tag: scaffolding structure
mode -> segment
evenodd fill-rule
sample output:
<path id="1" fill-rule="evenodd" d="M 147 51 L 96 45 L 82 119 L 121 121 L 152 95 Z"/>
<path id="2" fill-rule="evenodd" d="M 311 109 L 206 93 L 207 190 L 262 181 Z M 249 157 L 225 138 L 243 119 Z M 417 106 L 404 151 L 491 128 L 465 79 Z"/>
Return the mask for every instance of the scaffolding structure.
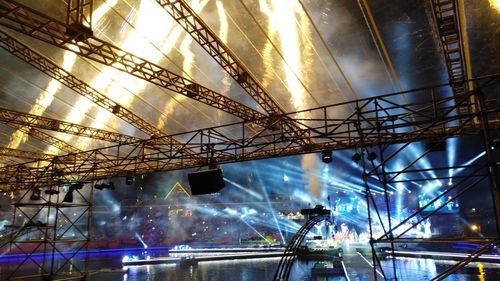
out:
<path id="1" fill-rule="evenodd" d="M 498 240 L 498 220 L 495 221 L 496 235 L 489 237 L 469 237 L 409 238 L 404 235 L 411 229 L 432 217 L 447 204 L 461 197 L 466 191 L 490 187 L 495 209 L 494 218 L 499 218 L 498 176 L 491 148 L 492 137 L 489 133 L 493 125 L 497 127 L 500 113 L 495 100 L 488 99 L 500 83 L 500 74 L 474 80 L 476 84 L 475 90 L 456 96 L 449 95 L 450 85 L 442 85 L 374 97 L 286 114 L 281 118 L 261 121 L 273 127 L 288 126 L 280 121 L 291 119 L 300 124 L 304 131 L 301 135 L 311 139 L 306 142 L 299 141 L 285 134 L 286 130 L 278 131 L 264 127 L 257 131 L 250 129 L 251 122 L 240 122 L 137 142 L 121 144 L 83 152 L 54 157 L 50 160 L 39 160 L 1 168 L 0 187 L 4 190 L 34 190 L 57 186 L 62 183 L 85 182 L 113 177 L 196 167 L 200 165 L 199 159 L 207 157 L 206 146 L 210 146 L 214 155 L 210 157 L 218 164 L 334 150 L 358 148 L 364 169 L 362 176 L 365 183 L 371 237 L 374 271 L 382 268 L 377 247 L 387 245 L 391 246 L 384 256 L 398 257 L 395 251 L 398 243 L 449 243 L 459 241 L 475 241 L 484 245 L 450 270 L 443 273 L 435 280 L 439 280 L 473 260 L 496 244 Z M 488 162 L 428 168 L 419 166 L 420 160 L 437 149 L 447 140 L 459 137 L 482 137 Z M 395 191 L 394 186 L 403 183 L 417 183 L 437 180 L 452 181 L 447 190 L 431 199 L 427 204 L 397 223 L 387 219 L 391 217 L 391 195 Z M 394 169 L 392 164 L 408 146 L 428 141 L 422 152 L 414 153 L 415 158 L 405 166 Z M 457 108 L 470 101 L 472 96 L 477 102 L 475 112 L 461 113 Z M 383 200 L 377 204 L 372 189 L 375 183 L 383 187 Z M 337 112 L 342 112 L 350 108 L 357 109 L 345 118 L 329 118 Z M 181 154 L 178 150 L 179 143 L 173 139 L 183 139 L 181 146 L 192 151 L 194 155 Z M 386 269 L 383 275 L 388 279 L 397 278 L 397 266 L 393 265 L 392 277 Z M 442 198 L 443 204 L 429 212 L 428 207 Z M 53 180 L 54 170 L 63 171 L 58 176 L 58 181 Z M 377 234 L 372 230 L 377 224 L 383 231 Z M 443 175 L 442 171 L 461 171 L 451 175 Z M 412 101 L 409 105 L 404 100 Z"/>
<path id="2" fill-rule="evenodd" d="M 88 257 L 82 254 L 88 247 L 91 237 L 92 204 L 93 190 L 91 185 L 78 182 L 70 184 L 61 184 L 54 185 L 45 190 L 39 189 L 27 190 L 20 192 L 18 197 L 13 204 L 13 212 L 12 223 L 9 227 L 9 233 L 4 236 L 1 247 L 9 243 L 9 253 L 14 254 L 22 254 L 19 261 L 9 267 L 6 271 L 1 272 L 7 276 L 1 276 L 7 280 L 26 280 L 32 278 L 41 278 L 45 280 L 85 280 L 88 273 Z M 59 183 L 57 172 L 53 179 Z"/>
<path id="3" fill-rule="evenodd" d="M 358 149 L 363 168 L 362 176 L 365 188 L 374 279 L 377 280 L 377 270 L 380 270 L 384 280 L 399 280 L 397 265 L 398 247 L 410 244 L 424 245 L 430 243 L 446 245 L 463 242 L 473 242 L 479 244 L 476 250 L 466 254 L 464 258 L 456 264 L 438 274 L 431 280 L 441 280 L 472 262 L 480 256 L 494 249 L 500 242 L 500 205 L 499 182 L 497 165 L 493 152 L 491 132 L 496 123 L 487 121 L 491 116 L 488 112 L 488 107 L 482 87 L 489 84 L 476 83 L 476 90 L 466 95 L 459 95 L 451 106 L 437 103 L 433 110 L 442 112 L 444 117 L 451 114 L 461 115 L 460 108 L 469 107 L 471 101 L 478 101 L 471 105 L 478 110 L 466 117 L 453 121 L 454 129 L 447 134 L 432 136 L 423 144 L 417 135 L 431 132 L 432 124 L 422 124 L 420 132 L 399 145 L 391 145 L 383 142 L 383 130 L 376 128 L 381 142 L 370 143 L 364 142 L 362 124 L 365 117 L 360 112 L 359 105 L 356 105 L 359 123 L 357 127 L 361 141 Z M 433 235 L 429 233 L 423 235 L 416 230 L 431 222 L 444 208 L 450 207 L 471 192 L 478 192 L 488 188 L 492 197 L 484 200 L 483 205 L 492 205 L 493 209 L 492 217 L 494 226 L 493 236 L 485 237 L 462 229 L 462 233 Z M 473 125 L 478 124 L 479 132 L 474 138 L 482 144 L 479 148 L 486 160 L 457 165 L 452 163 L 434 163 L 432 168 L 425 166 L 426 157 L 433 153 L 445 150 L 446 143 L 457 137 L 452 132 Z M 424 184 L 447 185 L 444 191 L 435 194 L 428 200 L 419 205 L 418 209 L 403 216 L 393 214 L 397 204 L 394 193 L 406 193 L 409 185 L 417 185 L 421 191 Z M 381 124 L 385 122 L 385 109 L 380 104 L 376 104 L 373 123 Z M 374 186 L 381 186 L 383 190 L 382 200 L 375 200 Z M 410 150 L 414 158 L 403 164 L 401 159 L 403 152 L 407 155 Z M 382 259 L 391 257 L 390 266 L 384 265 Z M 423 145 L 421 150 L 411 149 L 412 145 Z M 440 123 L 440 117 L 433 122 Z"/>
<path id="4" fill-rule="evenodd" d="M 500 119 L 497 96 L 500 74 L 468 80 L 464 48 L 461 41 L 460 20 L 454 0 L 431 0 L 451 83 L 320 107 L 286 114 L 242 63 L 189 6 L 182 1 L 156 0 L 221 66 L 256 101 L 266 114 L 253 109 L 95 37 L 92 31 L 92 14 L 93 4 L 91 0 L 69 0 L 66 22 L 59 21 L 12 0 L 0 0 L 0 25 L 94 61 L 114 68 L 242 119 L 240 122 L 167 136 L 145 120 L 105 96 L 5 32 L 0 31 L 0 46 L 149 135 L 152 139 L 139 139 L 56 120 L 11 111 L 9 116 L 4 116 L 2 122 L 58 147 L 69 154 L 61 156 L 44 155 L 33 161 L 21 164 L 11 164 L 0 168 L 0 191 L 19 191 L 21 196 L 14 204 L 12 231 L 8 234 L 11 252 L 25 253 L 25 259 L 11 270 L 8 278 L 27 278 L 23 266 L 29 262 L 39 269 L 32 276 L 43 276 L 48 280 L 55 278 L 80 279 L 87 277 L 87 261 L 74 258 L 89 245 L 92 214 L 92 188 L 81 184 L 114 177 L 197 167 L 212 162 L 219 164 L 317 152 L 355 148 L 363 169 L 361 176 L 364 182 L 374 277 L 379 269 L 385 280 L 399 280 L 396 261 L 398 245 L 409 243 L 448 243 L 473 241 L 482 245 L 458 263 L 441 272 L 432 280 L 442 280 L 500 243 L 500 191 L 498 169 L 492 147 L 492 126 L 498 126 Z M 412 230 L 437 216 L 440 211 L 473 190 L 490 189 L 495 221 L 495 235 L 488 237 L 472 237 L 468 235 L 433 237 L 409 237 Z M 450 163 L 431 168 L 421 164 L 427 157 L 441 148 L 445 142 L 460 137 L 479 137 L 482 142 L 486 160 L 460 165 Z M 413 212 L 396 220 L 392 211 L 393 193 L 404 190 L 406 184 L 420 184 L 447 180 L 449 186 Z M 119 143 L 115 145 L 83 152 L 38 129 L 71 132 Z M 426 147 L 413 153 L 415 158 L 401 166 L 395 162 L 414 144 Z M 289 276 L 292 260 L 287 254 L 283 263 L 279 276 Z M 382 198 L 375 198 L 374 186 L 382 186 Z M 315 222 L 310 222 L 300 233 L 300 241 Z M 73 193 L 75 204 L 61 195 Z M 8 150 L 11 155 L 23 155 L 21 151 Z M 382 258 L 390 257 L 388 270 Z M 289 246 L 297 247 L 301 243 L 295 240 Z"/>

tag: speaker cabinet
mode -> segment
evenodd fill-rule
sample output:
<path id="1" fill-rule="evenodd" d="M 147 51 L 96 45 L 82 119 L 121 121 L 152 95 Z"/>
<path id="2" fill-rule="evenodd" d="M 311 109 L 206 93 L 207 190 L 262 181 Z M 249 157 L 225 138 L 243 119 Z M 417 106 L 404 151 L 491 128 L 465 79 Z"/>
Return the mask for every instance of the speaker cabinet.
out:
<path id="1" fill-rule="evenodd" d="M 217 193 L 225 186 L 223 178 L 222 170 L 218 168 L 219 169 L 213 169 L 191 173 L 188 174 L 188 179 L 192 195 L 197 195 Z"/>

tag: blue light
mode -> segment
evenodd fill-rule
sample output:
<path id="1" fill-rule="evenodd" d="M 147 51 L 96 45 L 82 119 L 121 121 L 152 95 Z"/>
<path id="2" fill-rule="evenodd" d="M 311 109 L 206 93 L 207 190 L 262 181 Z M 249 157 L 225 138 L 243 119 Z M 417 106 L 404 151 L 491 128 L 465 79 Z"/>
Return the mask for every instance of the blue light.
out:
<path id="1" fill-rule="evenodd" d="M 289 181 L 289 177 L 285 174 L 283 177 L 283 181 L 288 182 Z"/>

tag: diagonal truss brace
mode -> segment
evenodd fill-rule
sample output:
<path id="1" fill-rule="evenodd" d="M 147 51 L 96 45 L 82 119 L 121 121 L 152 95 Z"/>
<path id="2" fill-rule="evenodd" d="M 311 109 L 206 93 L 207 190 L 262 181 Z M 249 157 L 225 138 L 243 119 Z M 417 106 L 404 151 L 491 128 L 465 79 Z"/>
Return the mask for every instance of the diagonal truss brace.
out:
<path id="1" fill-rule="evenodd" d="M 139 138 L 130 136 L 119 133 L 84 126 L 64 121 L 54 119 L 16 111 L 0 107 L 0 122 L 8 124 L 14 124 L 19 126 L 23 126 L 54 131 L 101 140 L 118 143 L 129 143 L 142 140 Z"/>
<path id="2" fill-rule="evenodd" d="M 265 116 L 263 114 L 249 107 L 172 72 L 160 66 L 125 51 L 109 43 L 92 36 L 87 38 L 85 32 L 73 29 L 68 25 L 12 0 L 0 0 L 0 25 L 22 33 L 31 37 L 75 53 L 81 56 L 114 68 L 164 88 L 183 95 L 223 111 L 247 121 L 256 120 Z M 69 29 L 73 32 L 71 36 L 65 31 Z"/>
<path id="3" fill-rule="evenodd" d="M 201 18 L 188 4 L 181 0 L 156 0 L 174 19 L 178 24 L 182 26 L 187 33 L 191 35 L 194 40 L 198 42 L 203 49 L 216 61 L 270 116 L 286 113 L 285 112 L 245 66 L 229 48 Z M 299 124 L 290 119 L 283 120 L 287 131 L 298 138 L 300 138 L 301 129 Z"/>
<path id="4" fill-rule="evenodd" d="M 400 95 L 417 96 L 424 99 L 430 96 L 431 90 L 449 85 L 432 87 L 359 100 L 349 103 L 343 103 L 287 114 L 289 118 L 300 118 L 307 130 L 307 135 L 315 142 L 314 146 L 306 147 L 298 143 L 294 138 L 284 136 L 280 133 L 264 128 L 258 132 L 248 129 L 248 122 L 240 122 L 162 137 L 156 140 L 145 140 L 135 143 L 121 144 L 88 151 L 76 155 L 78 160 L 73 163 L 62 163 L 61 168 L 65 170 L 69 180 L 87 180 L 84 176 L 93 170 L 95 179 L 126 175 L 132 173 L 141 174 L 153 172 L 180 169 L 199 166 L 198 157 L 206 155 L 206 145 L 213 146 L 215 163 L 227 163 L 315 152 L 330 149 L 336 150 L 357 147 L 363 142 L 365 146 L 401 143 L 445 136 L 477 135 L 481 128 L 472 123 L 462 124 L 458 127 L 452 122 L 477 117 L 479 113 L 459 113 L 452 109 L 460 105 L 449 105 L 456 97 L 443 97 L 428 101 L 411 104 L 394 105 L 380 102 L 384 100 L 398 100 Z M 22 182 L 25 173 L 36 179 L 32 185 L 47 185 L 45 171 L 43 163 L 34 162 L 29 166 L 42 168 L 27 171 L 14 166 L 0 169 L 0 187 L 5 190 L 24 188 L 30 188 L 30 185 L 19 186 L 18 182 Z M 329 119 L 326 113 L 353 106 L 357 104 L 360 112 L 342 119 Z M 185 148 L 196 153 L 187 157 L 178 153 L 169 140 L 175 138 L 183 139 Z M 480 90 L 467 93 L 460 97 L 463 101 L 474 95 L 481 95 Z M 498 112 L 498 107 L 484 107 L 484 113 Z M 162 145 L 152 147 L 147 144 L 152 141 L 161 141 Z M 302 117 L 306 112 L 313 117 L 307 119 Z M 229 135 L 222 132 L 234 132 Z M 234 135 L 235 131 L 241 134 Z"/>
<path id="5" fill-rule="evenodd" d="M 124 107 L 110 99 L 83 81 L 79 79 L 49 59 L 22 43 L 6 32 L 0 30 L 0 47 L 44 73 L 84 97 L 85 97 L 104 109 L 112 113 L 118 117 L 152 137 L 160 136 L 164 134 L 154 126 Z"/>
<path id="6" fill-rule="evenodd" d="M 83 151 L 65 142 L 54 137 L 47 133 L 37 129 L 24 126 L 13 123 L 11 124 L 6 124 L 11 127 L 17 129 L 26 134 L 30 136 L 34 137 L 47 144 L 55 147 L 64 152 L 77 154 Z"/>
<path id="7" fill-rule="evenodd" d="M 15 157 L 15 158 L 26 159 L 30 159 L 34 160 L 36 159 L 45 160 L 49 160 L 53 159 L 56 155 L 48 154 L 37 152 L 15 149 L 4 147 L 0 147 L 0 156 Z"/>

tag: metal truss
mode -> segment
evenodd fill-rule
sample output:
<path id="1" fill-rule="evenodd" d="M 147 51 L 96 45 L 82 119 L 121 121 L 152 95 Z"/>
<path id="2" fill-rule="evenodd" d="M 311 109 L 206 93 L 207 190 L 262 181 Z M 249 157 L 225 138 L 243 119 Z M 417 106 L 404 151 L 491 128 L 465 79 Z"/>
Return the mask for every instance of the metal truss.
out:
<path id="1" fill-rule="evenodd" d="M 466 90 L 464 81 L 466 77 L 463 59 L 459 20 L 458 17 L 456 1 L 454 0 L 431 0 L 431 2 L 441 41 L 447 66 L 450 82 L 455 94 L 463 93 Z"/>
<path id="2" fill-rule="evenodd" d="M 0 107 L 0 121 L 8 125 L 13 124 L 20 126 L 24 126 L 32 128 L 42 129 L 59 132 L 101 140 L 117 143 L 128 143 L 140 141 L 140 138 L 130 136 L 119 133 L 84 126 L 68 122 L 26 113 L 15 111 Z"/>
<path id="3" fill-rule="evenodd" d="M 9 126 L 18 130 L 30 136 L 34 137 L 43 142 L 49 145 L 51 145 L 67 153 L 73 153 L 73 154 L 82 152 L 81 150 L 69 144 L 54 137 L 47 133 L 37 129 L 26 126 L 19 125 L 14 123 L 10 123 Z"/>
<path id="4" fill-rule="evenodd" d="M 325 221 L 330 219 L 330 216 L 315 216 L 308 219 L 301 228 L 297 231 L 288 244 L 281 259 L 279 263 L 273 279 L 275 281 L 284 281 L 288 280 L 294 261 L 295 262 L 299 248 L 310 230 L 317 224 L 320 222 Z"/>
<path id="5" fill-rule="evenodd" d="M 5 147 L 0 147 L 0 156 L 14 157 L 16 158 L 25 159 L 29 159 L 33 160 L 37 159 L 42 160 L 49 160 L 53 159 L 56 155 L 48 154 L 37 152 L 21 150 L 17 149 L 13 149 Z"/>
<path id="6" fill-rule="evenodd" d="M 431 4 L 435 20 L 438 30 L 445 61 L 451 86 L 454 94 L 459 95 L 468 90 L 472 90 L 471 84 L 466 83 L 467 75 L 467 71 L 466 62 L 464 54 L 464 47 L 462 39 L 462 33 L 458 6 L 456 0 L 431 0 Z M 465 111 L 474 110 L 471 104 L 464 104 L 459 110 Z"/>
<path id="7" fill-rule="evenodd" d="M 287 136 L 283 130 L 269 130 L 266 126 L 258 130 L 249 128 L 250 122 L 243 121 L 221 126 L 203 129 L 127 144 L 120 144 L 65 156 L 54 157 L 49 165 L 65 171 L 66 181 L 85 180 L 90 173 L 94 179 L 196 167 L 208 163 L 199 159 L 208 159 L 207 146 L 213 154 L 213 161 L 220 164 L 322 151 L 326 149 L 337 150 L 356 147 L 392 144 L 454 136 L 478 135 L 483 129 L 474 122 L 456 123 L 460 119 L 471 119 L 480 117 L 479 112 L 471 113 L 460 113 L 455 110 L 461 103 L 452 106 L 454 100 L 464 102 L 473 96 L 480 96 L 489 88 L 485 87 L 499 82 L 500 74 L 481 79 L 483 91 L 473 91 L 465 93 L 458 97 L 446 96 L 447 85 L 442 85 L 363 99 L 287 114 L 280 118 L 267 117 L 260 121 L 271 127 L 283 128 L 283 119 L 289 118 L 300 124 L 303 129 L 302 135 L 315 144 L 305 145 L 294 137 Z M 10 166 L 0 169 L 0 185 L 3 190 L 26 188 L 47 184 L 47 179 L 50 175 L 47 171 L 46 162 L 35 161 L 22 166 Z M 486 101 L 482 111 L 487 116 L 499 113 L 497 104 Z M 174 139 L 183 139 L 183 149 L 188 149 L 195 154 L 184 155 L 179 150 Z M 327 117 L 339 112 L 344 112 L 354 107 L 356 111 L 346 117 L 338 118 Z M 150 146 L 151 142 L 162 145 Z M 414 102 L 407 104 L 405 98 Z M 488 119 L 483 122 L 495 122 Z"/>
<path id="8" fill-rule="evenodd" d="M 154 126 L 131 111 L 110 99 L 83 81 L 79 79 L 39 53 L 17 40 L 6 32 L 0 30 L 0 46 L 15 56 L 26 62 L 62 84 L 73 90 L 73 91 L 90 100 L 102 108 L 106 110 L 147 134 L 152 138 L 166 135 Z M 182 147 L 178 142 L 178 149 L 182 149 Z M 184 153 L 190 153 L 187 149 Z M 67 152 L 72 152 L 64 149 L 62 149 Z M 62 145 L 58 146 L 61 150 Z"/>
<path id="9" fill-rule="evenodd" d="M 286 113 L 285 112 L 238 58 L 229 48 L 192 9 L 188 4 L 181 0 L 157 0 L 158 4 L 162 6 L 187 33 L 216 61 L 270 116 Z M 291 120 L 286 120 L 288 128 L 286 129 L 294 136 L 296 132 L 300 132 L 300 126 Z"/>
<path id="10" fill-rule="evenodd" d="M 2 274 L 7 274 L 1 279 L 10 280 L 24 280 L 41 276 L 43 280 L 86 280 L 87 274 L 88 257 L 81 258 L 76 255 L 87 249 L 90 241 L 92 210 L 91 205 L 93 194 L 93 189 L 91 185 L 86 186 L 82 183 L 75 183 L 69 187 L 67 191 L 60 186 L 53 186 L 45 191 L 41 190 L 26 191 L 21 193 L 15 203 L 13 203 L 14 208 L 12 222 L 6 241 L 2 241 L 3 244 L 10 243 L 9 252 L 25 254 L 21 261 L 8 267 Z M 53 181 L 58 182 L 57 177 L 53 177 Z M 71 192 L 71 198 L 66 194 Z"/>
<path id="11" fill-rule="evenodd" d="M 261 120 L 264 114 L 207 88 L 153 63 L 125 51 L 102 40 L 96 38 L 83 31 L 75 29 L 68 25 L 12 0 L 0 0 L 0 25 L 22 33 L 55 46 L 75 53 L 81 56 L 114 68 L 164 88 L 183 95 L 238 117 L 244 120 Z"/>
<path id="12" fill-rule="evenodd" d="M 154 126 L 132 112 L 107 97 L 83 81 L 79 79 L 49 59 L 17 40 L 12 36 L 0 29 L 0 47 L 44 73 L 84 97 L 90 100 L 102 108 L 112 113 L 118 117 L 152 137 L 165 135 Z"/>
<path id="13" fill-rule="evenodd" d="M 93 4 L 93 0 L 69 0 L 67 6 L 67 12 L 66 23 L 68 26 L 72 26 L 76 28 L 80 27 L 84 27 L 91 31 L 92 29 L 92 22 Z"/>
<path id="14" fill-rule="evenodd" d="M 174 19 L 195 41 L 199 43 L 202 48 L 211 56 L 215 59 L 224 70 L 241 85 L 244 90 L 269 114 L 285 113 L 276 102 L 231 50 L 227 47 L 209 27 L 192 9 L 188 4 L 181 0 L 157 0 L 158 4 L 162 6 Z"/>
<path id="15" fill-rule="evenodd" d="M 444 244 L 463 241 L 479 243 L 484 245 L 453 266 L 439 274 L 431 280 L 441 280 L 473 261 L 482 254 L 487 252 L 500 243 L 500 192 L 498 188 L 498 173 L 496 169 L 491 148 L 490 124 L 495 124 L 499 120 L 492 120 L 490 116 L 497 116 L 499 109 L 494 102 L 490 105 L 485 99 L 485 94 L 482 90 L 488 83 L 477 83 L 475 91 L 470 91 L 471 95 L 455 93 L 455 98 L 450 107 L 435 109 L 443 112 L 445 116 L 449 116 L 455 110 L 457 116 L 464 116 L 453 121 L 456 125 L 453 130 L 429 138 L 426 148 L 421 152 L 413 152 L 412 161 L 398 168 L 399 154 L 408 153 L 408 147 L 422 140 L 416 134 L 409 138 L 395 148 L 390 146 L 384 139 L 386 133 L 378 128 L 379 141 L 371 142 L 364 140 L 367 136 L 359 124 L 358 133 L 361 138 L 358 149 L 361 155 L 368 217 L 374 276 L 377 281 L 377 268 L 382 273 L 384 280 L 398 280 L 395 249 L 399 243 L 439 243 Z M 415 238 L 412 232 L 417 227 L 435 217 L 437 213 L 448 205 L 463 197 L 466 192 L 480 188 L 481 184 L 487 184 L 488 180 L 494 207 L 497 237 L 457 237 Z M 423 168 L 419 166 L 422 160 L 441 146 L 448 140 L 457 136 L 452 132 L 461 130 L 471 126 L 477 128 L 476 137 L 481 136 L 484 142 L 483 147 L 486 152 L 488 160 L 480 164 L 469 164 L 458 166 L 452 166 L 444 164 L 430 168 Z M 442 193 L 435 195 L 425 204 L 399 221 L 395 221 L 394 216 L 391 212 L 394 201 L 390 196 L 399 190 L 393 186 L 407 184 L 424 183 L 438 180 L 445 181 L 449 185 Z M 466 114 L 460 113 L 459 108 L 470 104 L 470 101 L 477 101 L 473 106 L 479 110 L 473 114 Z M 380 255 L 392 257 L 392 272 L 384 271 Z M 383 203 L 375 201 L 373 190 L 374 186 L 381 186 L 383 190 Z M 375 123 L 384 122 L 385 117 L 376 115 Z M 381 253 L 376 247 L 390 247 L 388 251 Z M 424 125 L 420 133 L 425 134 L 431 127 Z M 358 111 L 358 120 L 363 121 L 366 117 Z M 491 106 L 497 108 L 491 111 L 487 108 Z M 461 172 L 448 174 L 449 170 Z M 431 122 L 440 122 L 440 117 Z M 381 108 L 380 104 L 374 105 Z"/>

